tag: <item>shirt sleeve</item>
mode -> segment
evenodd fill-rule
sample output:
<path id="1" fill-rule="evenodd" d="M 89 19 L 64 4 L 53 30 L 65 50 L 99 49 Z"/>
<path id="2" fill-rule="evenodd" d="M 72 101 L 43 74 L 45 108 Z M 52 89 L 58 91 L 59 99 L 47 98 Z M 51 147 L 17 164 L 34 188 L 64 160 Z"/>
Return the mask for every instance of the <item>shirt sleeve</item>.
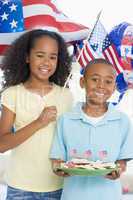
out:
<path id="1" fill-rule="evenodd" d="M 63 134 L 63 117 L 60 117 L 57 123 L 57 124 L 54 137 L 51 150 L 50 154 L 50 158 L 53 159 L 57 159 L 61 160 L 66 161 L 66 150 Z"/>
<path id="2" fill-rule="evenodd" d="M 9 88 L 8 88 L 2 92 L 1 97 L 1 104 L 8 108 L 10 110 L 15 113 L 16 111 L 16 94 L 15 87 L 11 87 Z"/>
<path id="3" fill-rule="evenodd" d="M 133 146 L 132 148 L 133 144 L 133 126 L 131 121 L 129 119 L 128 122 L 126 126 L 126 130 L 122 140 L 121 148 L 120 153 L 118 159 L 118 160 L 125 159 L 133 159 Z"/>

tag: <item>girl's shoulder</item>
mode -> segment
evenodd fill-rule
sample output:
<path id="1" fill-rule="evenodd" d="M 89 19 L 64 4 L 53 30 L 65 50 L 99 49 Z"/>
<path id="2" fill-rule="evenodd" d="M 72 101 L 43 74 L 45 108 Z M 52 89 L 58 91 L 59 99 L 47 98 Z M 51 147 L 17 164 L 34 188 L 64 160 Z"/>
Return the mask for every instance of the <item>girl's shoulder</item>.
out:
<path id="1" fill-rule="evenodd" d="M 18 84 L 18 85 L 11 86 L 6 88 L 2 90 L 1 94 L 12 94 L 16 93 L 16 92 L 19 88 L 20 90 L 22 86 L 20 85 L 22 84 Z"/>

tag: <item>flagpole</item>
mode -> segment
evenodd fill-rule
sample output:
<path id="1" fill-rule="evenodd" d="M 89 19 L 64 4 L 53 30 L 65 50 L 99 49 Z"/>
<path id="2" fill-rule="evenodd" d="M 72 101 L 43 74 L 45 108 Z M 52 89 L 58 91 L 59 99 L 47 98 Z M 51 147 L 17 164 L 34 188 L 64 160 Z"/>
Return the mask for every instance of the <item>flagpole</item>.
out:
<path id="1" fill-rule="evenodd" d="M 76 58 L 76 62 L 78 62 L 81 55 L 84 49 L 87 42 L 88 41 L 90 40 L 93 33 L 95 29 L 95 27 L 96 27 L 101 15 L 102 11 L 101 9 L 97 16 L 96 21 L 93 27 L 93 28 L 85 41 L 83 46 L 79 54 L 77 60 Z M 63 87 L 63 89 L 66 88 L 67 85 L 72 75 L 72 69 Z"/>

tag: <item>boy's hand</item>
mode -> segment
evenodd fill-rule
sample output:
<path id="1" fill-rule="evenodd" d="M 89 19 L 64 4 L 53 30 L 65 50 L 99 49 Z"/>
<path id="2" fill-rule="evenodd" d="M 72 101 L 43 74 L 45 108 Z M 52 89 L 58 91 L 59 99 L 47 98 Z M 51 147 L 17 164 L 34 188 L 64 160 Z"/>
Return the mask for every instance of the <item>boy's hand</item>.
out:
<path id="1" fill-rule="evenodd" d="M 71 176 L 67 173 L 66 173 L 63 171 L 57 168 L 60 168 L 61 163 L 64 163 L 64 161 L 60 160 L 52 160 L 53 170 L 55 174 L 59 176 L 66 177 Z"/>
<path id="2" fill-rule="evenodd" d="M 59 170 L 54 170 L 54 173 L 59 176 L 64 177 L 66 177 L 71 176 L 69 174 L 64 172 L 65 171 Z"/>
<path id="3" fill-rule="evenodd" d="M 117 166 L 118 164 L 118 170 L 116 171 L 112 171 L 109 175 L 108 173 L 105 177 L 109 179 L 114 180 L 120 177 L 122 173 L 126 170 L 127 161 L 125 160 L 118 160 L 119 161 L 116 161 Z"/>
<path id="4" fill-rule="evenodd" d="M 105 177 L 109 179 L 114 180 L 120 177 L 120 174 L 119 170 L 117 171 L 113 171 L 105 176 Z"/>

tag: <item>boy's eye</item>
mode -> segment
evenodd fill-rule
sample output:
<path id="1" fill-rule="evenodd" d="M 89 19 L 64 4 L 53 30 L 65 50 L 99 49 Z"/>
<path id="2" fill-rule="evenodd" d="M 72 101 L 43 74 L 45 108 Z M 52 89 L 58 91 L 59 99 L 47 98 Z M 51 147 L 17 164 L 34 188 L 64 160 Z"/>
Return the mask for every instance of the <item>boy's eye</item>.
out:
<path id="1" fill-rule="evenodd" d="M 91 80 L 95 82 L 98 82 L 100 80 L 97 78 L 92 78 Z"/>
<path id="2" fill-rule="evenodd" d="M 111 80 L 106 80 L 107 85 L 108 84 L 112 84 L 114 82 Z"/>

